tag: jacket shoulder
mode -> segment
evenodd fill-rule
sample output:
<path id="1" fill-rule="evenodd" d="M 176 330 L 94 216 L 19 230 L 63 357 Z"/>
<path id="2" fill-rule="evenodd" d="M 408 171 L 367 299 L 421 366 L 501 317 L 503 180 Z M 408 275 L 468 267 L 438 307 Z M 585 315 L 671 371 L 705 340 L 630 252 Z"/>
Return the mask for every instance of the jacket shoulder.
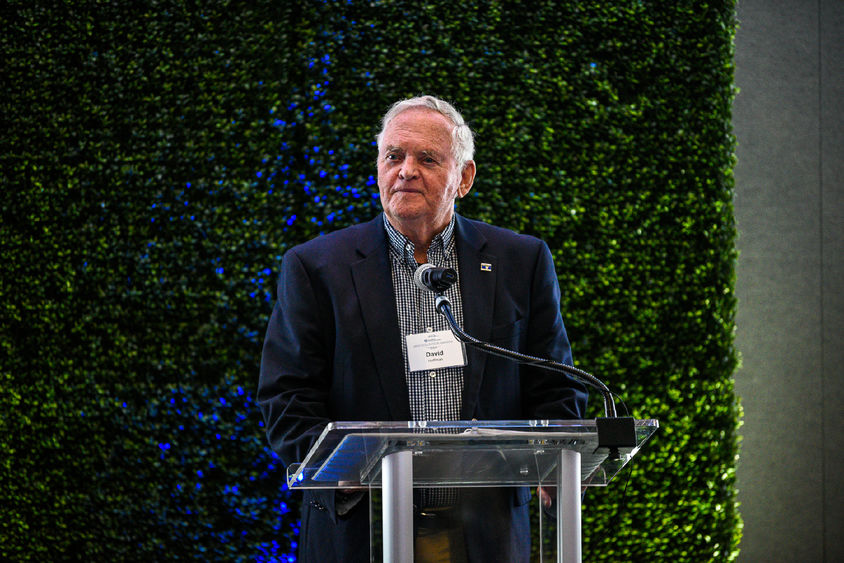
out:
<path id="1" fill-rule="evenodd" d="M 347 261 L 360 259 L 360 251 L 366 252 L 377 245 L 384 238 L 380 215 L 373 220 L 334 231 L 317 237 L 288 249 L 286 254 L 295 254 L 301 261 L 309 263 L 322 263 L 340 260 Z"/>
<path id="2" fill-rule="evenodd" d="M 545 242 L 535 236 L 519 233 L 509 229 L 497 226 L 481 221 L 461 217 L 465 230 L 470 231 L 473 229 L 484 238 L 491 245 L 497 247 L 520 249 L 534 248 L 547 246 Z"/>

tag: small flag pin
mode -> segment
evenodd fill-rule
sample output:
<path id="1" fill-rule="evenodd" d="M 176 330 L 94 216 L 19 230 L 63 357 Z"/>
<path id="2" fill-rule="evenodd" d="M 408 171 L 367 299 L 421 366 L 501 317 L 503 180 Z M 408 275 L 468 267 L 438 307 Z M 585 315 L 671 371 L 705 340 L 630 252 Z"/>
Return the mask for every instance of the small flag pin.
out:
<path id="1" fill-rule="evenodd" d="M 488 263 L 481 263 L 480 265 L 480 269 L 481 271 L 490 272 L 492 271 L 492 265 Z"/>

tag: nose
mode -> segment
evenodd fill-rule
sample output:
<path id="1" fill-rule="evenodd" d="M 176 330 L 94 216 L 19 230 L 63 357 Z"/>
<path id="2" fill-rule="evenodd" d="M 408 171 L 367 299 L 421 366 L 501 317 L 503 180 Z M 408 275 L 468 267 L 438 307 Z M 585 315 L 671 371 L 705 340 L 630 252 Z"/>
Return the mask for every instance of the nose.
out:
<path id="1" fill-rule="evenodd" d="M 405 158 L 399 171 L 399 175 L 400 179 L 406 180 L 410 180 L 416 178 L 418 174 L 418 170 L 414 158 L 410 156 Z"/>

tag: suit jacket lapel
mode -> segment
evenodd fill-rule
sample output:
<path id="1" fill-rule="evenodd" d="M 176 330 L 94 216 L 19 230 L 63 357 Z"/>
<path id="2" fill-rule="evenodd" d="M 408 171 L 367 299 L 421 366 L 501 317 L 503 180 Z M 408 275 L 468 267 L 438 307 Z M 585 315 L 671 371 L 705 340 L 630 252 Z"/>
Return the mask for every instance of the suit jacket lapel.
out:
<path id="1" fill-rule="evenodd" d="M 384 395 L 387 399 L 391 420 L 410 420 L 409 394 L 404 372 L 404 363 L 390 264 L 382 214 L 365 225 L 357 244 L 357 251 L 361 259 L 351 264 L 354 288 L 360 304 L 366 333 Z"/>
<path id="2" fill-rule="evenodd" d="M 484 251 L 487 242 L 485 237 L 467 220 L 458 215 L 456 227 L 458 261 L 460 273 L 460 284 L 464 321 L 464 330 L 471 335 L 483 341 L 488 341 L 491 336 L 497 274 L 498 270 L 497 257 Z M 467 348 L 467 365 L 464 371 L 464 386 L 461 413 L 461 418 L 465 420 L 472 418 L 477 402 L 487 357 L 485 353 L 473 348 Z"/>

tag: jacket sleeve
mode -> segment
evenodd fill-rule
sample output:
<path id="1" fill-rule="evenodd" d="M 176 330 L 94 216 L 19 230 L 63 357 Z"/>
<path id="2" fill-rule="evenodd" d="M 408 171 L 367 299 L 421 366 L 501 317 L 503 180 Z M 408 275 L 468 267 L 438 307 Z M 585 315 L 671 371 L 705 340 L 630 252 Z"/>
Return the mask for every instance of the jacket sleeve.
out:
<path id="1" fill-rule="evenodd" d="M 572 366 L 572 354 L 560 310 L 560 287 L 548 245 L 540 241 L 531 284 L 530 313 L 527 337 L 527 354 L 538 357 L 549 358 Z M 549 419 L 581 419 L 585 417 L 587 396 L 586 386 L 569 375 L 534 367 L 522 366 L 522 386 L 523 408 L 532 418 Z"/>
<path id="2" fill-rule="evenodd" d="M 287 252 L 284 257 L 278 282 L 277 300 L 269 321 L 263 348 L 257 400 L 265 421 L 267 437 L 272 448 L 286 466 L 295 462 L 301 462 L 329 420 L 327 404 L 330 384 L 333 349 L 331 321 L 325 304 L 321 303 L 305 265 L 294 249 Z"/>

